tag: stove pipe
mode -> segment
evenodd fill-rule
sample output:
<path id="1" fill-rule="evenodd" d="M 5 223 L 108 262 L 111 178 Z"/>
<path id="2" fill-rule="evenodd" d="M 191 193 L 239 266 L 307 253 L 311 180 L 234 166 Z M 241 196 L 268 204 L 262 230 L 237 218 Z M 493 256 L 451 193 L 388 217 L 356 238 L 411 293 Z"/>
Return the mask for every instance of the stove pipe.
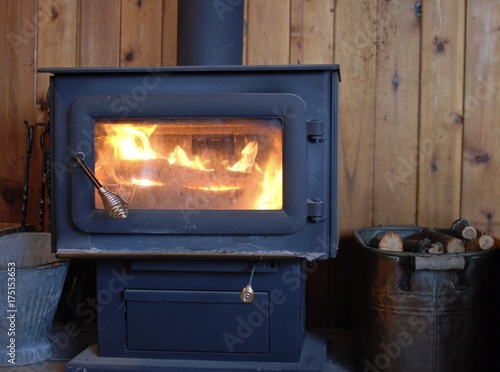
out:
<path id="1" fill-rule="evenodd" d="M 178 25 L 177 48 L 177 65 L 181 66 L 212 65 L 242 65 L 244 0 L 183 0 L 178 2 Z"/>

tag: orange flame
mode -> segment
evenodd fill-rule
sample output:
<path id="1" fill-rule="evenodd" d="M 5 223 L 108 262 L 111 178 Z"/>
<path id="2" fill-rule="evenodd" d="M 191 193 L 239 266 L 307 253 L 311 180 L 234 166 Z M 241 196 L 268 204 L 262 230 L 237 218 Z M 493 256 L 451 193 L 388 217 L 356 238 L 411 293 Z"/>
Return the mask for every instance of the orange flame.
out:
<path id="1" fill-rule="evenodd" d="M 259 141 L 250 139 L 243 147 L 240 158 L 231 165 L 227 159 L 204 158 L 203 154 L 190 156 L 187 151 L 178 144 L 167 142 L 171 138 L 175 141 L 175 137 L 161 137 L 162 133 L 155 133 L 153 142 L 150 137 L 160 125 L 116 123 L 111 124 L 104 122 L 99 124 L 100 131 L 96 131 L 96 138 L 100 137 L 96 143 L 97 161 L 95 167 L 97 177 L 105 180 L 124 185 L 153 186 L 165 186 L 165 182 L 172 182 L 159 176 L 155 176 L 156 172 L 150 172 L 158 163 L 162 166 L 169 165 L 175 169 L 176 178 L 174 184 L 182 188 L 207 192 L 219 192 L 235 190 L 245 190 L 252 198 L 248 206 L 243 208 L 270 210 L 277 210 L 282 208 L 282 151 L 281 136 L 277 136 L 266 142 L 268 157 L 267 161 L 260 160 L 256 162 L 259 151 Z M 120 169 L 124 160 L 135 160 L 154 161 L 148 164 L 149 170 L 144 172 L 144 165 L 139 164 L 136 170 L 132 164 L 133 175 L 120 175 Z M 181 168 L 187 168 L 207 173 L 200 173 L 199 182 L 197 177 L 185 180 Z M 156 145 L 161 145 L 153 147 L 152 142 Z"/>
<path id="2" fill-rule="evenodd" d="M 158 125 L 145 126 L 123 125 L 111 125 L 105 129 L 109 130 L 109 134 L 106 138 L 106 142 L 114 151 L 114 157 L 118 159 L 127 160 L 131 160 L 140 159 L 142 160 L 162 158 L 151 146 L 149 138 Z"/>
<path id="3" fill-rule="evenodd" d="M 264 210 L 275 210 L 282 209 L 282 194 L 283 186 L 282 167 L 281 146 L 281 142 L 275 143 L 275 147 L 280 151 L 277 153 L 272 153 L 269 157 L 261 186 L 261 192 L 256 204 L 255 209 Z"/>
<path id="4" fill-rule="evenodd" d="M 168 159 L 169 164 L 172 165 L 176 164 L 177 165 L 193 169 L 202 170 L 206 171 L 207 170 L 204 166 L 203 162 L 200 160 L 199 156 L 195 156 L 193 160 L 190 159 L 185 150 L 184 150 L 179 146 L 177 145 L 174 150 L 174 151 L 170 153 L 170 157 Z"/>

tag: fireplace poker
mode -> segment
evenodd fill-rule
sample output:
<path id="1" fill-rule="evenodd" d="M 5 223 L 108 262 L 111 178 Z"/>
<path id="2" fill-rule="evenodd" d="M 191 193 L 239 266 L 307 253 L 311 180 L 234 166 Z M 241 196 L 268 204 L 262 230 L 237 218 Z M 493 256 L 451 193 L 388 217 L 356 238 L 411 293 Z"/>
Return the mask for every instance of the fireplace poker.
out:
<path id="1" fill-rule="evenodd" d="M 128 205 L 126 201 L 120 196 L 111 192 L 101 184 L 92 171 L 85 163 L 82 158 L 80 154 L 76 154 L 73 158 L 91 181 L 94 185 L 98 191 L 98 193 L 101 198 L 103 202 L 106 213 L 110 216 L 114 218 L 123 219 L 128 216 Z"/>
<path id="2" fill-rule="evenodd" d="M 30 163 L 32 154 L 34 133 L 37 127 L 44 124 L 40 124 L 30 125 L 27 120 L 23 122 L 27 130 L 27 143 L 25 165 L 25 170 L 23 190 L 22 215 L 20 231 L 25 231 L 26 227 L 27 211 L 28 202 L 29 184 Z"/>
<path id="3" fill-rule="evenodd" d="M 43 231 L 44 220 L 45 216 L 45 200 L 47 200 L 47 209 L 51 208 L 50 207 L 50 152 L 45 140 L 49 133 L 49 123 L 47 123 L 42 132 L 40 138 L 40 145 L 42 152 L 42 174 L 40 194 L 39 209 L 39 223 L 38 230 L 39 232 Z M 50 211 L 49 209 L 48 222 L 48 226 L 50 231 Z"/>

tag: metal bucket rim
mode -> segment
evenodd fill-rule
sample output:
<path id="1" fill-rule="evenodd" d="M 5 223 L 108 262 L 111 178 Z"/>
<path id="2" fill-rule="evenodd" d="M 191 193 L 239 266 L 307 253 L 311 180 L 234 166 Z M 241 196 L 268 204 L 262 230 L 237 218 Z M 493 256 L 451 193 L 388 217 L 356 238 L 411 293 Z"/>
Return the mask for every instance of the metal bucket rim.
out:
<path id="1" fill-rule="evenodd" d="M 0 242 L 4 241 L 5 240 L 15 239 L 26 236 L 32 236 L 51 237 L 51 233 L 47 232 L 13 232 L 15 233 L 11 233 L 1 236 L 0 237 Z"/>
<path id="2" fill-rule="evenodd" d="M 33 272 L 37 271 L 54 270 L 59 268 L 59 267 L 67 265 L 69 262 L 69 260 L 61 259 L 56 259 L 56 260 L 43 265 L 35 266 L 22 266 L 16 267 L 16 273 L 25 272 Z M 4 272 L 8 271 L 0 268 L 0 273 Z"/>
<path id="3" fill-rule="evenodd" d="M 52 260 L 41 265 L 33 266 L 28 266 L 24 265 L 16 266 L 16 272 L 31 271 L 29 272 L 47 270 L 51 269 L 55 269 L 61 266 L 67 265 L 69 262 L 69 260 L 55 257 Z M 18 232 L 12 233 L 6 235 L 0 236 L 0 253 L 1 249 L 2 243 L 18 239 L 29 237 L 39 237 L 48 239 L 47 243 L 50 247 L 51 241 L 51 233 L 45 232 Z M 0 268 L 0 273 L 8 271 L 6 269 Z"/>

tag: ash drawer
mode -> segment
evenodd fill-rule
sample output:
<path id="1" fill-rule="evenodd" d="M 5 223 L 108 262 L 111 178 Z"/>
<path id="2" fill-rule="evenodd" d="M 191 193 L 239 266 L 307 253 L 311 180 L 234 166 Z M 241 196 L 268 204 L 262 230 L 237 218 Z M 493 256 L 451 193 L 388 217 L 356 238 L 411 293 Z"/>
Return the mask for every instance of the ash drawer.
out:
<path id="1" fill-rule="evenodd" d="M 127 350 L 183 352 L 246 353 L 261 353 L 265 354 L 269 352 L 269 301 L 267 292 L 256 292 L 254 300 L 251 304 L 243 303 L 240 299 L 240 292 L 224 291 L 190 291 L 168 290 L 149 290 L 127 289 L 124 293 L 127 323 L 126 328 Z"/>

